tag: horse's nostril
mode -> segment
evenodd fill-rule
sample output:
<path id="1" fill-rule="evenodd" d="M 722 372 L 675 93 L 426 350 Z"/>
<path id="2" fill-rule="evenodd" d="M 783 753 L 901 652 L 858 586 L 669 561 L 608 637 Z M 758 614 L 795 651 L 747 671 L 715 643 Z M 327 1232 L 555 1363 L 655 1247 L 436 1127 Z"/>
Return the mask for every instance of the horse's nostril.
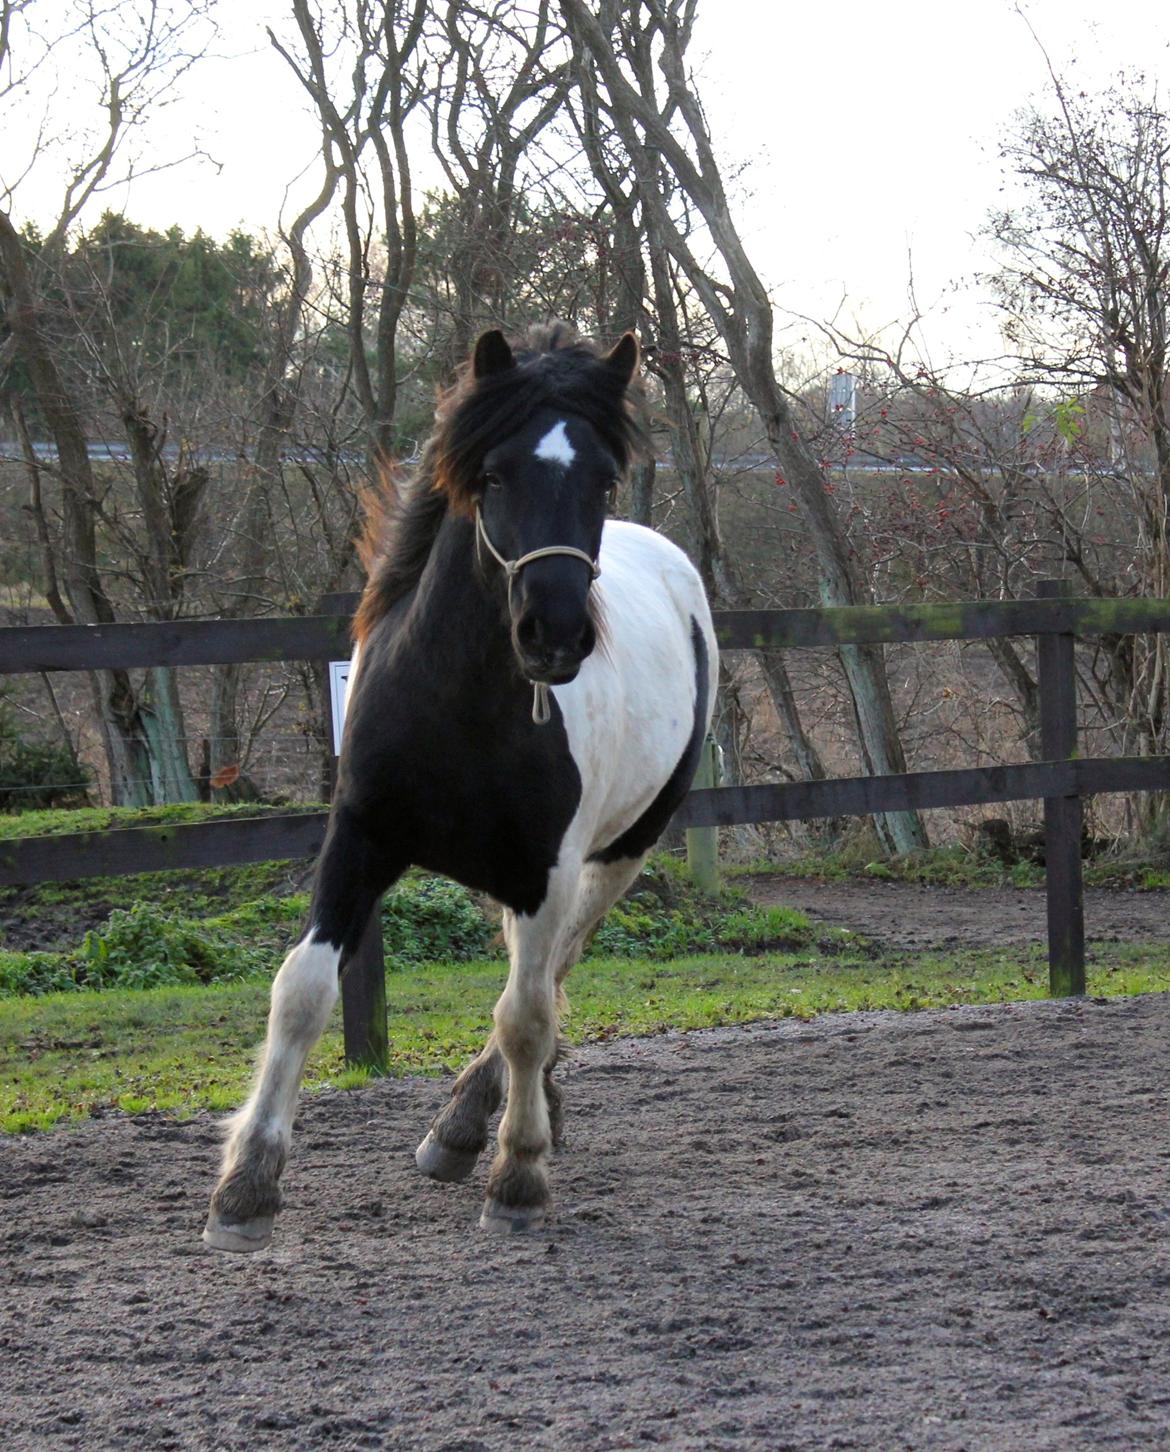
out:
<path id="1" fill-rule="evenodd" d="M 542 643 L 543 633 L 541 629 L 539 618 L 533 615 L 526 615 L 519 620 L 516 626 L 516 637 L 519 645 L 525 650 L 534 651 L 538 649 Z"/>

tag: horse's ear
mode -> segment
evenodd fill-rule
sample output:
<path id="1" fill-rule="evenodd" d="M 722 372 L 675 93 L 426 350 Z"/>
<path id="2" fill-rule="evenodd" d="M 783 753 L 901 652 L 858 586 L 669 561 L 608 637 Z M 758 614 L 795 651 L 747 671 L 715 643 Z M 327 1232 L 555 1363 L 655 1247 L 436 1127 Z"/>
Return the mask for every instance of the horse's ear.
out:
<path id="1" fill-rule="evenodd" d="M 640 352 L 636 335 L 632 332 L 626 332 L 612 350 L 602 360 L 612 371 L 620 377 L 623 388 L 629 384 L 638 368 Z"/>
<path id="2" fill-rule="evenodd" d="M 515 366 L 515 360 L 510 347 L 503 333 L 498 328 L 482 333 L 476 344 L 473 357 L 473 374 L 477 380 L 507 371 Z"/>

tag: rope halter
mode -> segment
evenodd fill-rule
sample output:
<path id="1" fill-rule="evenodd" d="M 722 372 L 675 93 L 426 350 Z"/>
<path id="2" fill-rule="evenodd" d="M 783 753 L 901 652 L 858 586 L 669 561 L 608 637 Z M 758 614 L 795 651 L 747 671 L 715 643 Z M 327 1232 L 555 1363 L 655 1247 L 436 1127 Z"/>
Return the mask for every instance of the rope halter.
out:
<path id="1" fill-rule="evenodd" d="M 512 608 L 512 594 L 514 582 L 523 568 L 539 559 L 556 556 L 569 556 L 582 560 L 591 571 L 590 588 L 601 572 L 597 560 L 586 552 L 571 546 L 549 546 L 532 551 L 514 560 L 507 560 L 494 545 L 487 532 L 479 505 L 476 504 L 476 546 L 478 554 L 480 541 L 506 573 L 509 613 Z M 532 720 L 539 725 L 547 724 L 551 717 L 548 685 L 544 682 L 530 681 L 534 689 Z"/>

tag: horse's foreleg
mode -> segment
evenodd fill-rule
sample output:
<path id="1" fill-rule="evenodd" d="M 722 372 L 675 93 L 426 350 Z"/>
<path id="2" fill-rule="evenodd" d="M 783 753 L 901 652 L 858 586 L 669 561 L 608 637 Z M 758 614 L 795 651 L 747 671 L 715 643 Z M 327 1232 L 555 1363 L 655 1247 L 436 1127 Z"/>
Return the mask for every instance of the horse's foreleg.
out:
<path id="1" fill-rule="evenodd" d="M 496 1031 L 455 1082 L 449 1101 L 437 1116 L 415 1154 L 415 1162 L 424 1174 L 435 1180 L 462 1180 L 471 1174 L 488 1140 L 488 1124 L 503 1098 L 507 1068 Z M 554 956 L 555 1015 L 558 1020 L 567 1007 L 560 985 L 580 956 L 590 934 L 641 870 L 645 856 L 612 862 L 585 862 L 567 915 L 568 931 L 556 932 L 561 946 Z M 555 1033 L 552 1048 L 540 1072 L 551 1145 L 556 1147 L 562 1137 L 563 1094 L 553 1077 L 560 1045 Z M 504 935 L 513 962 L 524 938 L 524 951 L 532 953 L 534 919 L 518 919 L 510 912 L 504 912 Z"/>
<path id="2" fill-rule="evenodd" d="M 558 1017 L 563 1019 L 568 1011 L 568 1003 L 562 985 L 569 972 L 579 960 L 589 937 L 613 904 L 627 889 L 637 876 L 645 860 L 644 854 L 636 858 L 619 860 L 612 863 L 587 862 L 582 870 L 569 936 L 555 975 Z M 544 1072 L 544 1087 L 553 1146 L 560 1146 L 563 1135 L 564 1101 L 563 1092 L 552 1076 L 558 1057 L 554 1056 Z"/>
<path id="3" fill-rule="evenodd" d="M 286 957 L 273 983 L 266 1039 L 250 1097 L 230 1121 L 219 1180 L 213 1193 L 203 1240 L 215 1250 L 254 1251 L 267 1245 L 280 1204 L 279 1180 L 288 1154 L 299 1087 L 309 1053 L 324 1030 L 338 995 L 339 969 L 356 948 L 380 893 L 398 873 L 376 870 L 357 834 L 332 823 L 319 866 L 308 932 Z"/>
<path id="4" fill-rule="evenodd" d="M 337 997 L 340 948 L 315 938 L 311 930 L 288 954 L 273 983 L 266 1041 L 251 1096 L 229 1123 L 220 1179 L 214 1192 L 203 1239 L 211 1248 L 233 1251 L 259 1250 L 269 1242 L 280 1199 L 278 1184 L 288 1152 L 299 1087 L 308 1054 L 323 1031 Z"/>
<path id="5" fill-rule="evenodd" d="M 507 1104 L 499 1129 L 499 1147 L 489 1175 L 487 1198 L 480 1224 L 484 1229 L 511 1230 L 533 1227 L 542 1223 L 549 1194 L 544 1161 L 553 1139 L 544 1086 L 545 1070 L 554 1062 L 557 1050 L 557 993 L 555 975 L 576 890 L 578 870 L 560 866 L 550 876 L 548 896 L 537 914 L 514 916 L 509 937 L 511 966 L 507 984 L 495 1009 L 495 1038 L 508 1070 Z"/>
<path id="6" fill-rule="evenodd" d="M 438 1181 L 451 1182 L 464 1180 L 471 1174 L 488 1141 L 489 1123 L 503 1096 L 507 1068 L 494 1031 L 480 1052 L 456 1079 L 450 1099 L 434 1120 L 428 1133 L 416 1150 L 416 1164 L 421 1172 Z M 510 954 L 515 940 L 515 915 L 506 908 L 503 915 L 502 932 Z"/>
<path id="7" fill-rule="evenodd" d="M 590 936 L 613 905 L 635 880 L 646 859 L 646 853 L 634 858 L 622 858 L 612 862 L 587 861 L 582 869 L 578 891 L 573 910 L 572 922 L 562 959 L 555 974 L 558 990 L 571 969 L 578 961 Z"/>

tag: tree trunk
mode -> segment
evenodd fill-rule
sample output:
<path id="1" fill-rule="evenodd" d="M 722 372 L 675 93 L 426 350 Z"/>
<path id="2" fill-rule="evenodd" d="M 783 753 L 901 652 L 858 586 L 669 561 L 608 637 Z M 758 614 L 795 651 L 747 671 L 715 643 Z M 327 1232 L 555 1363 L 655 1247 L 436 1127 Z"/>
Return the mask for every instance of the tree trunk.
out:
<path id="1" fill-rule="evenodd" d="M 188 758 L 183 714 L 174 668 L 154 666 L 146 672 L 146 686 L 139 712 L 150 775 L 151 800 L 158 804 L 198 800 L 198 793 Z"/>
<path id="2" fill-rule="evenodd" d="M 95 507 L 97 492 L 81 417 L 66 387 L 40 323 L 39 304 L 21 240 L 8 215 L 0 211 L 0 259 L 7 304 L 7 320 L 37 396 L 39 408 L 57 447 L 63 531 L 62 555 L 58 572 L 73 620 L 82 625 L 111 624 L 116 617 L 98 568 Z M 92 673 L 92 694 L 106 754 L 112 798 L 116 804 L 143 805 L 150 803 L 151 768 L 149 743 L 129 673 L 121 670 L 103 670 Z"/>
<path id="3" fill-rule="evenodd" d="M 829 503 L 825 477 L 799 435 L 774 368 L 772 305 L 734 226 L 711 140 L 684 61 L 694 11 L 677 0 L 624 0 L 603 6 L 604 22 L 587 0 L 561 0 L 561 8 L 578 46 L 583 47 L 606 92 L 604 100 L 588 74 L 582 74 L 582 87 L 593 87 L 589 103 L 602 107 L 630 160 L 644 214 L 702 302 L 722 338 L 737 379 L 764 422 L 769 441 L 800 505 L 816 555 L 823 603 L 852 606 L 868 600 L 841 525 Z M 867 769 L 877 774 L 906 769 L 880 647 L 850 647 L 840 650 Z M 681 195 L 702 217 L 730 284 L 723 283 L 700 261 L 677 223 L 671 203 Z M 892 813 L 874 819 L 885 849 L 903 854 L 926 846 L 925 830 L 917 813 Z M 665 86 L 664 100 L 655 93 L 659 75 Z M 685 130 L 687 145 L 679 141 L 678 130 Z"/>

